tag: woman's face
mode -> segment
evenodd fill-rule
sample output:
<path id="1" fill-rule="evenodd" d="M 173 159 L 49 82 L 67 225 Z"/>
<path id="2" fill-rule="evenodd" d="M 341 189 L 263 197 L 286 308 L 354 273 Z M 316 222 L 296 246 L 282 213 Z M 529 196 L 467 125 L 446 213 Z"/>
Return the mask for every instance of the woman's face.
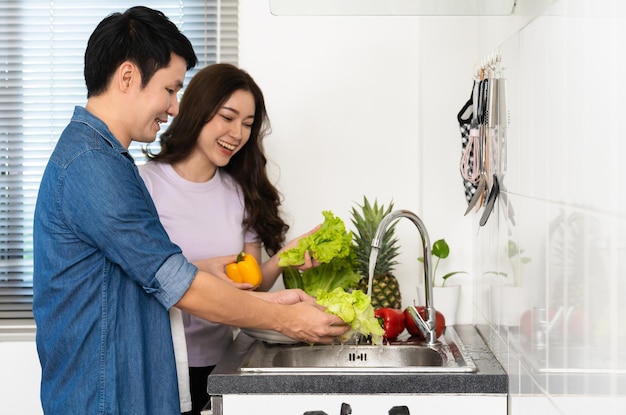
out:
<path id="1" fill-rule="evenodd" d="M 244 146 L 249 139 L 255 115 L 255 103 L 253 95 L 249 91 L 237 90 L 230 97 L 219 109 L 216 115 L 208 122 L 204 126 L 199 135 L 196 151 L 211 164 L 216 167 L 222 167 L 228 164 L 232 156 Z"/>

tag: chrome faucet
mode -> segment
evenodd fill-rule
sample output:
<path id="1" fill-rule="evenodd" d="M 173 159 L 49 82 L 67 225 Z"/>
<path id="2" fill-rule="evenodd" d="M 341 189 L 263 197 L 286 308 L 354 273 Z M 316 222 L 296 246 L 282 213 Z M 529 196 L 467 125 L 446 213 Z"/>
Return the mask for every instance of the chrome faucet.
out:
<path id="1" fill-rule="evenodd" d="M 390 213 L 382 219 L 372 240 L 372 247 L 369 262 L 369 270 L 368 293 L 371 296 L 374 270 L 379 251 L 385 232 L 392 222 L 403 217 L 409 219 L 417 227 L 421 237 L 423 248 L 423 263 L 425 288 L 426 319 L 423 319 L 414 306 L 408 306 L 407 309 L 425 338 L 428 345 L 431 346 L 438 344 L 436 336 L 436 315 L 433 303 L 433 279 L 431 267 L 431 247 L 428 233 L 421 219 L 415 214 L 407 210 L 397 210 Z"/>

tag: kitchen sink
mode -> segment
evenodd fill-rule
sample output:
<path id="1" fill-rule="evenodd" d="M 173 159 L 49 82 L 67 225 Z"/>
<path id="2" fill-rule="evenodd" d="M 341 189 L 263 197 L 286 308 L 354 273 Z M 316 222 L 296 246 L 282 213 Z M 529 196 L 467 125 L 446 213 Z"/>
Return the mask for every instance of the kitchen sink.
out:
<path id="1" fill-rule="evenodd" d="M 453 327 L 447 327 L 445 332 L 440 338 L 440 343 L 433 346 L 413 342 L 409 339 L 381 345 L 361 344 L 309 345 L 278 345 L 257 341 L 252 345 L 240 367 L 242 372 L 356 372 L 405 372 L 409 373 L 422 372 L 475 372 L 476 368 Z"/>

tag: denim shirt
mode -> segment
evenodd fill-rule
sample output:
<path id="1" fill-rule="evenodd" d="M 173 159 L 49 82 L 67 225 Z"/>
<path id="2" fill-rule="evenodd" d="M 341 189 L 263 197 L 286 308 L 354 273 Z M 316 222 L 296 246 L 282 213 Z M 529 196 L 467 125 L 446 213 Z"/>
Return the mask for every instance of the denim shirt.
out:
<path id="1" fill-rule="evenodd" d="M 168 310 L 184 295 L 198 269 L 184 259 L 179 247 L 171 242 L 160 222 L 156 209 L 129 153 L 117 140 L 104 123 L 81 107 L 76 107 L 71 121 L 62 134 L 48 163 L 41 182 L 34 217 L 34 289 L 33 310 L 37 326 L 36 344 L 42 369 L 41 392 L 42 406 L 46 414 L 114 414 L 171 415 L 180 413 L 176 371 Z"/>

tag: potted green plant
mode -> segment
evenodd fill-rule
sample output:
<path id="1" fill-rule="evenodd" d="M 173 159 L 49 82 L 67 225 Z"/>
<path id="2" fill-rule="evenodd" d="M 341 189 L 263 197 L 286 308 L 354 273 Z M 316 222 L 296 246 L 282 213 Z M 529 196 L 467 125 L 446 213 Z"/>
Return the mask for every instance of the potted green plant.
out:
<path id="1" fill-rule="evenodd" d="M 446 325 L 452 325 L 456 323 L 458 307 L 460 298 L 461 289 L 461 285 L 457 284 L 447 284 L 450 277 L 459 274 L 469 274 L 465 271 L 452 271 L 439 276 L 438 271 L 441 260 L 448 258 L 450 254 L 450 248 L 445 239 L 439 239 L 432 244 L 431 253 L 431 266 L 433 266 L 433 298 L 435 308 L 443 314 L 446 320 Z M 417 261 L 424 262 L 424 257 L 419 257 Z"/>
<path id="2" fill-rule="evenodd" d="M 434 282 L 434 286 L 439 287 L 445 287 L 448 279 L 454 275 L 459 274 L 467 274 L 467 271 L 457 271 L 449 272 L 440 277 L 441 285 L 437 285 L 438 278 L 437 277 L 437 271 L 441 260 L 447 258 L 450 254 L 450 248 L 445 239 L 439 239 L 433 243 L 431 250 L 431 255 L 436 258 L 433 269 Z M 418 261 L 424 263 L 424 258 L 419 256 Z M 432 265 L 432 259 L 431 262 Z"/>

